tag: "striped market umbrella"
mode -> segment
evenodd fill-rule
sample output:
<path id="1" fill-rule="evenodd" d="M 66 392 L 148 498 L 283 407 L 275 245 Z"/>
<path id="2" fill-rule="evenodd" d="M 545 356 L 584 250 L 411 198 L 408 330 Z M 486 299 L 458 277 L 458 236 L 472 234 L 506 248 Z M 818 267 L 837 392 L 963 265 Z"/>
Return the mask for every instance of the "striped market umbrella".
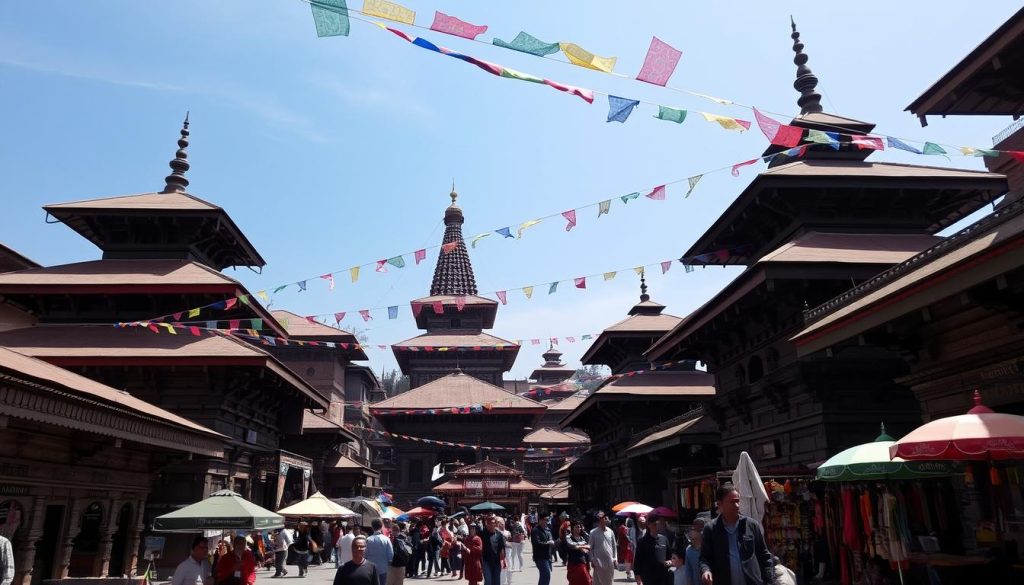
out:
<path id="1" fill-rule="evenodd" d="M 895 440 L 885 432 L 884 423 L 881 427 L 881 434 L 872 442 L 855 446 L 845 450 L 830 458 L 817 469 L 816 478 L 825 481 L 847 481 L 898 480 L 921 479 L 947 476 L 955 471 L 955 465 L 947 461 L 907 461 L 901 458 L 890 459 L 890 447 L 895 444 Z"/>

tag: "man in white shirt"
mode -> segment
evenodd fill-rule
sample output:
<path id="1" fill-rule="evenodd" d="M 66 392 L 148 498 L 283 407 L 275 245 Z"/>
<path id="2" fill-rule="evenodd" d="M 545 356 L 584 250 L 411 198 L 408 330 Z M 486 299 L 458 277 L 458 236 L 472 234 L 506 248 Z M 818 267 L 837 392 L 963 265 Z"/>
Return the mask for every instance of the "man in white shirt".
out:
<path id="1" fill-rule="evenodd" d="M 355 537 L 353 524 L 349 524 L 345 530 L 345 534 L 338 540 L 337 549 L 337 566 L 340 567 L 353 558 L 352 549 L 352 543 Z"/>
<path id="2" fill-rule="evenodd" d="M 280 528 L 275 532 L 274 539 L 274 554 L 275 574 L 271 577 L 283 577 L 288 574 L 287 570 L 284 568 L 289 546 L 293 543 L 293 539 L 288 528 Z"/>
<path id="3" fill-rule="evenodd" d="M 590 558 L 593 577 L 593 585 L 612 585 L 614 575 L 616 547 L 614 531 L 608 525 L 608 519 L 604 511 L 600 511 L 596 513 L 597 526 L 589 532 Z"/>
<path id="4" fill-rule="evenodd" d="M 14 579 L 15 569 L 12 545 L 10 540 L 0 534 L 0 585 L 11 585 Z"/>
<path id="5" fill-rule="evenodd" d="M 181 562 L 176 568 L 171 581 L 171 585 L 212 585 L 212 573 L 210 564 L 208 560 L 208 543 L 204 537 L 200 536 L 193 540 L 190 556 Z"/>

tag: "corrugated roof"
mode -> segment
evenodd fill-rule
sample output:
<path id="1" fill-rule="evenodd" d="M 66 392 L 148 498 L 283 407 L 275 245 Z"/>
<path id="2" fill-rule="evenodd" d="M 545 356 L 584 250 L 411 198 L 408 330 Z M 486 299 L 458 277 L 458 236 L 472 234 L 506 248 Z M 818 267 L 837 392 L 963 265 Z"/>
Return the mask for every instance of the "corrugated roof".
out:
<path id="1" fill-rule="evenodd" d="M 187 193 L 173 192 L 168 193 L 160 192 L 145 193 L 75 201 L 43 206 L 47 210 L 82 209 L 103 209 L 120 210 L 139 209 L 162 210 L 200 210 L 205 211 L 220 210 L 221 208 Z"/>
<path id="2" fill-rule="evenodd" d="M 574 444 L 589 443 L 590 439 L 585 434 L 559 430 L 551 428 L 539 428 L 526 435 L 522 441 L 526 444 Z"/>
<path id="3" fill-rule="evenodd" d="M 807 232 L 762 257 L 758 262 L 823 262 L 896 264 L 942 241 L 943 237 L 921 234 L 868 234 Z"/>
<path id="4" fill-rule="evenodd" d="M 7 285 L 67 286 L 154 285 L 225 285 L 240 287 L 238 282 L 198 262 L 183 260 L 118 260 L 108 259 L 29 269 L 0 274 L 0 287 Z"/>
<path id="5" fill-rule="evenodd" d="M 475 404 L 484 405 L 491 404 L 490 410 L 527 410 L 533 412 L 542 412 L 546 408 L 540 403 L 514 394 L 503 389 L 463 373 L 454 373 L 383 401 L 370 405 L 371 411 L 462 407 Z"/>

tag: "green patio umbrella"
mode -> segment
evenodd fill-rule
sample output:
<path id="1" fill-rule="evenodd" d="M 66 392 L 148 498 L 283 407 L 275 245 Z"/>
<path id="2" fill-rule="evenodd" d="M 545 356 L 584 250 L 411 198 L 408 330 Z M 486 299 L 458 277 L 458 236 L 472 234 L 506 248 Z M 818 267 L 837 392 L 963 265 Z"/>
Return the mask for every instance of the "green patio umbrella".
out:
<path id="1" fill-rule="evenodd" d="M 504 507 L 498 504 L 486 501 L 479 504 L 477 504 L 471 507 L 470 510 L 476 512 L 488 512 L 503 511 L 506 509 Z"/>
<path id="2" fill-rule="evenodd" d="M 885 433 L 884 423 L 881 428 L 881 435 L 872 442 L 851 447 L 830 458 L 817 469 L 816 479 L 827 481 L 856 481 L 921 479 L 948 476 L 956 471 L 956 463 L 948 461 L 907 461 L 900 458 L 890 459 L 889 448 L 895 443 L 895 439 Z"/>
<path id="3" fill-rule="evenodd" d="M 284 518 L 280 515 L 249 502 L 233 491 L 227 490 L 220 490 L 201 501 L 154 519 L 154 530 L 165 532 L 199 532 L 207 530 L 258 530 L 284 527 Z"/>

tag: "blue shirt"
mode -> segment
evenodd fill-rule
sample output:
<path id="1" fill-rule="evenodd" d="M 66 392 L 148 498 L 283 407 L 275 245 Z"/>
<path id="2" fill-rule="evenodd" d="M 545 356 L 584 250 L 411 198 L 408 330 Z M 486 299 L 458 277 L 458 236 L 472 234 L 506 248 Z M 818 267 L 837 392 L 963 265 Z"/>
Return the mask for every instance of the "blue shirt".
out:
<path id="1" fill-rule="evenodd" d="M 700 549 L 690 544 L 685 551 L 684 566 L 687 581 L 687 585 L 699 585 L 702 583 L 700 561 Z"/>
<path id="2" fill-rule="evenodd" d="M 391 561 L 393 557 L 393 548 L 390 539 L 386 537 L 378 531 L 371 536 L 367 538 L 366 552 L 365 555 L 366 560 L 374 564 L 379 575 L 386 575 Z"/>
<path id="3" fill-rule="evenodd" d="M 737 533 L 738 523 L 731 526 L 723 521 L 723 525 L 727 534 L 729 542 L 729 549 L 728 554 L 730 570 L 730 585 L 745 585 L 746 581 L 743 572 L 739 548 Z"/>

